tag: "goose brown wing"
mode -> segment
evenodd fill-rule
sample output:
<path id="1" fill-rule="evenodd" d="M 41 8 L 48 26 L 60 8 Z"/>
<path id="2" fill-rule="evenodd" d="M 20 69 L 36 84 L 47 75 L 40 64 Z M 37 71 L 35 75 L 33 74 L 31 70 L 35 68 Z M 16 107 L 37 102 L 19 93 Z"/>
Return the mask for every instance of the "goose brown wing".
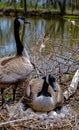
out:
<path id="1" fill-rule="evenodd" d="M 27 75 L 28 77 L 31 72 L 32 72 L 33 68 L 30 62 L 26 57 L 21 57 L 23 56 L 19 57 L 21 56 L 17 57 L 15 57 L 11 59 L 10 57 L 10 60 L 8 59 L 5 64 L 1 64 L 0 62 L 0 83 L 13 83 L 23 80 L 27 78 Z"/>

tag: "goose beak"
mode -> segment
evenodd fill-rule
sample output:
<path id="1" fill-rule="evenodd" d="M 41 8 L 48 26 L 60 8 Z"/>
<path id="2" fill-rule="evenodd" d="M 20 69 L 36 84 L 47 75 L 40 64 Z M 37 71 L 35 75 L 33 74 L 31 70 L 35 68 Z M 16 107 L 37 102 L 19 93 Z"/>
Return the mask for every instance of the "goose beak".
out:
<path id="1" fill-rule="evenodd" d="M 56 84 L 53 82 L 51 85 L 51 86 L 56 93 Z"/>
<path id="2" fill-rule="evenodd" d="M 31 24 L 29 21 L 25 20 L 24 19 L 24 24 Z"/>

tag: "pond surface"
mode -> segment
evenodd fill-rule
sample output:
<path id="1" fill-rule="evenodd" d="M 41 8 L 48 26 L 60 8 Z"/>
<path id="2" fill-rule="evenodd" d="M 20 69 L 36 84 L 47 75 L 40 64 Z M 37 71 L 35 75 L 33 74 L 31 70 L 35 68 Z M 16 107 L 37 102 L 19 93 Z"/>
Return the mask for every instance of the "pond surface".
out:
<path id="1" fill-rule="evenodd" d="M 34 19 L 30 18 L 32 19 L 27 19 L 31 22 L 31 26 L 27 25 L 26 24 L 24 38 L 25 47 L 26 45 L 28 49 L 32 49 L 30 48 L 34 46 L 33 45 L 37 44 L 37 41 L 40 46 L 43 41 L 44 40 L 48 40 L 48 41 L 50 45 L 50 40 L 52 40 L 52 45 L 50 46 L 54 46 L 54 44 L 62 45 L 68 47 L 70 47 L 70 49 L 79 48 L 79 22 L 76 22 L 74 26 L 70 21 L 66 21 L 58 19 L 54 19 L 48 20 L 40 19 L 32 18 Z M 13 22 L 14 18 L 4 17 L 0 17 L 0 56 L 6 54 L 6 53 L 10 53 L 15 52 L 15 41 L 13 31 Z M 60 54 L 63 50 L 63 48 L 62 48 L 57 51 L 61 51 Z"/>
<path id="2" fill-rule="evenodd" d="M 48 64 L 49 64 L 49 70 L 52 66 L 50 68 L 50 63 L 52 64 L 52 60 L 54 59 L 56 66 L 56 60 L 66 64 L 68 63 L 73 64 L 71 63 L 79 61 L 79 21 L 71 21 L 69 20 L 67 21 L 59 19 L 53 19 L 47 20 L 40 18 L 27 18 L 31 23 L 31 25 L 25 25 L 25 31 L 24 29 L 22 25 L 21 28 L 20 35 L 25 47 L 29 53 L 33 58 L 34 59 L 35 57 L 35 61 L 39 61 L 38 63 L 39 65 L 41 61 L 45 63 L 44 66 L 45 70 L 46 69 L 45 65 Z M 14 36 L 13 26 L 14 18 L 8 17 L 0 17 L 0 57 L 2 57 L 6 55 L 10 55 L 15 53 L 16 49 L 15 41 Z M 65 57 L 68 61 L 69 58 L 69 61 L 64 62 L 63 59 L 65 60 Z M 48 61 L 51 57 L 51 61 L 48 63 Z M 66 66 L 62 66 L 63 70 L 65 67 Z M 25 32 L 23 36 L 23 29 Z M 77 66 L 78 68 L 78 63 Z M 54 67 L 54 64 L 53 65 Z"/>

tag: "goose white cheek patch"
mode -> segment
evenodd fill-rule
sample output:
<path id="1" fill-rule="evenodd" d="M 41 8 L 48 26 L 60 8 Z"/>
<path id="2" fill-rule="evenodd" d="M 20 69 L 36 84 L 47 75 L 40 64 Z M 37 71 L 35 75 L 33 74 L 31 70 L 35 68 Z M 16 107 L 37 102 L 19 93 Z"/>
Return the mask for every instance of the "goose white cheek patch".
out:
<path id="1" fill-rule="evenodd" d="M 24 21 L 23 20 L 19 18 L 18 21 L 22 24 L 24 24 Z"/>

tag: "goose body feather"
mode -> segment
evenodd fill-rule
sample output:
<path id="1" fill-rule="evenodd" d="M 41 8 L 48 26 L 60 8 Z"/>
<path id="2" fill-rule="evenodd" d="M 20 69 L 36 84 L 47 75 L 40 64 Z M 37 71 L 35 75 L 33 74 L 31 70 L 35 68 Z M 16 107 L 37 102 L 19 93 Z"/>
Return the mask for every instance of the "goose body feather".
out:
<path id="1" fill-rule="evenodd" d="M 1 59 L 0 64 L 0 83 L 13 83 L 23 80 L 27 77 L 28 77 L 28 75 L 32 72 L 33 68 L 30 62 L 26 57 L 22 56 L 13 56 L 11 57 L 6 57 Z"/>
<path id="2" fill-rule="evenodd" d="M 48 97 L 41 95 L 42 96 L 38 96 L 38 94 L 41 90 L 43 85 L 44 80 L 42 79 L 35 78 L 37 79 L 32 79 L 29 84 L 26 88 L 25 97 L 26 104 L 27 104 L 31 107 L 36 111 L 40 111 L 45 112 L 55 109 L 56 107 L 60 107 L 62 104 L 64 100 L 64 98 L 62 90 L 58 83 L 56 83 L 57 90 L 56 91 L 56 92 L 52 89 L 50 85 L 49 84 L 48 91 L 51 95 L 51 97 L 48 96 Z"/>

